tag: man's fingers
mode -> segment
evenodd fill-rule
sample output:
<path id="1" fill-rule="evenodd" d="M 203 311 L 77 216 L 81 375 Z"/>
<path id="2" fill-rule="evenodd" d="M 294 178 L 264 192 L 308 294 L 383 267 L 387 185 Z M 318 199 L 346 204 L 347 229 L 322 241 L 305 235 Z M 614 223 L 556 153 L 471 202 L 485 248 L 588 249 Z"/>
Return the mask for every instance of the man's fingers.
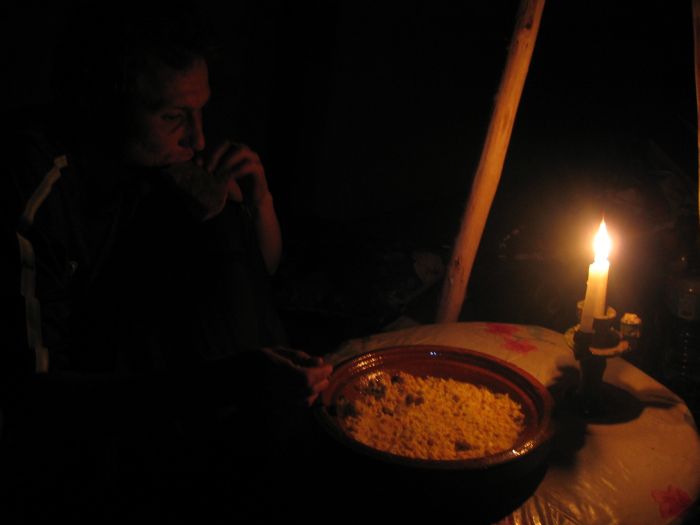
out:
<path id="1" fill-rule="evenodd" d="M 274 381 L 280 381 L 278 385 L 272 385 L 280 388 L 280 392 L 287 391 L 300 402 L 306 402 L 310 405 L 313 401 L 329 384 L 329 377 L 333 370 L 332 364 L 324 364 L 322 357 L 316 356 L 311 356 L 307 353 L 281 347 L 275 348 L 263 348 L 262 351 L 269 356 L 270 360 L 278 366 Z"/>
<path id="2" fill-rule="evenodd" d="M 243 196 L 242 191 L 239 185 L 235 179 L 232 178 L 227 181 L 227 186 L 228 194 L 229 198 L 235 202 L 239 203 L 243 202 Z"/>
<path id="3" fill-rule="evenodd" d="M 304 369 L 306 373 L 307 379 L 307 383 L 311 386 L 315 385 L 327 379 L 332 372 L 332 365 L 324 365 L 322 366 L 312 367 Z"/>
<path id="4" fill-rule="evenodd" d="M 235 178 L 241 178 L 250 175 L 258 174 L 263 172 L 262 164 L 260 158 L 251 150 L 246 148 L 237 150 L 233 149 L 226 153 L 219 161 L 215 168 L 215 172 L 219 177 L 231 175 Z"/>
<path id="5" fill-rule="evenodd" d="M 312 406 L 315 401 L 319 396 L 329 385 L 329 380 L 325 378 L 325 380 L 321 382 L 314 386 L 313 393 L 306 398 L 306 403 L 308 407 Z"/>
<path id="6" fill-rule="evenodd" d="M 194 161 L 175 164 L 166 168 L 165 172 L 171 177 L 178 189 L 190 198 L 189 202 L 192 214 L 199 220 L 205 220 L 218 214 L 223 208 L 226 202 L 227 192 L 224 184 L 201 166 L 201 159 L 195 158 Z"/>
<path id="7" fill-rule="evenodd" d="M 209 173 L 213 172 L 220 159 L 227 149 L 228 149 L 229 145 L 228 141 L 225 141 L 217 147 L 207 158 L 205 168 Z"/>
<path id="8" fill-rule="evenodd" d="M 328 378 L 325 378 L 324 380 L 320 382 L 313 385 L 312 390 L 313 394 L 317 395 L 321 393 L 323 391 L 329 386 L 330 382 Z"/>
<path id="9" fill-rule="evenodd" d="M 289 359 L 297 365 L 306 366 L 319 366 L 324 363 L 322 357 L 312 356 L 305 352 L 300 350 L 296 350 L 281 346 L 269 350 Z"/>
<path id="10" fill-rule="evenodd" d="M 225 140 L 213 152 L 207 163 L 207 172 L 212 173 L 218 171 L 221 160 L 226 154 L 231 155 L 241 150 L 244 146 L 230 140 Z"/>
<path id="11" fill-rule="evenodd" d="M 303 352 L 298 352 L 293 355 L 289 358 L 296 364 L 303 367 L 321 367 L 324 363 L 322 358 L 318 356 L 312 356 Z"/>

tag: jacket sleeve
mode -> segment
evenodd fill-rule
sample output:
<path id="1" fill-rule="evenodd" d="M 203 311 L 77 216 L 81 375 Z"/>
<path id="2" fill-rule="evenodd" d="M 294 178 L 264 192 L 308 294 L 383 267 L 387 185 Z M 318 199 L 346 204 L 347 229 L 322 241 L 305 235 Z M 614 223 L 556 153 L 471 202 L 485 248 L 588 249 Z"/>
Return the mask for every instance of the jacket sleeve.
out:
<path id="1" fill-rule="evenodd" d="M 9 316 L 4 316 L 2 335 L 4 341 L 2 354 L 4 382 L 8 384 L 42 367 L 48 355 L 42 341 L 42 320 L 36 286 L 37 275 L 40 271 L 49 279 L 58 274 L 55 266 L 56 260 L 43 254 L 38 260 L 34 244 L 42 244 L 41 236 L 34 237 L 27 220 L 51 191 L 50 184 L 42 184 L 46 173 L 52 169 L 53 163 L 46 151 L 23 136 L 4 138 L 5 163 L 4 176 L 0 179 L 2 244 L 2 300 L 3 312 L 9 312 Z"/>

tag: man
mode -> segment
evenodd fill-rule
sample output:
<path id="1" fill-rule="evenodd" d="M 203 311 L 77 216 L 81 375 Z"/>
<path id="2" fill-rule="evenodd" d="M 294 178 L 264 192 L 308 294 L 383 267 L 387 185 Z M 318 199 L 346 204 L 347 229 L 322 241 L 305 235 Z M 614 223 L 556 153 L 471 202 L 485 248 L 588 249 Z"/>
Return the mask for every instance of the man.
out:
<path id="1" fill-rule="evenodd" d="M 146 471 L 156 479 L 153 485 L 136 483 L 128 501 L 145 497 L 139 489 L 163 489 L 163 482 L 221 465 L 236 470 L 244 459 L 259 460 L 251 447 L 266 447 L 265 434 L 277 430 L 275 417 L 297 405 L 310 405 L 327 385 L 331 367 L 318 358 L 279 346 L 282 338 L 267 295 L 268 278 L 280 261 L 281 249 L 280 231 L 261 160 L 249 147 L 227 139 L 209 148 L 205 138 L 203 112 L 210 96 L 206 54 L 178 21 L 168 20 L 162 26 L 150 19 L 147 24 L 122 26 L 111 56 L 105 50 L 100 67 L 85 70 L 85 60 L 64 66 L 63 108 L 36 127 L 29 118 L 20 123 L 23 129 L 8 140 L 13 186 L 6 191 L 4 226 L 17 228 L 11 263 L 21 296 L 9 296 L 24 328 L 15 331 L 4 360 L 6 420 L 5 448 L 20 461 L 12 466 L 30 473 L 22 479 L 34 489 L 31 503 L 20 490 L 19 500 L 40 509 L 43 496 L 64 511 L 92 505 L 97 516 L 117 503 L 90 484 L 120 491 L 128 484 L 117 473 Z M 56 487 L 71 487 L 87 496 L 66 506 Z M 60 469 L 77 470 L 61 481 Z M 110 34 L 102 34 L 99 42 L 108 42 Z"/>

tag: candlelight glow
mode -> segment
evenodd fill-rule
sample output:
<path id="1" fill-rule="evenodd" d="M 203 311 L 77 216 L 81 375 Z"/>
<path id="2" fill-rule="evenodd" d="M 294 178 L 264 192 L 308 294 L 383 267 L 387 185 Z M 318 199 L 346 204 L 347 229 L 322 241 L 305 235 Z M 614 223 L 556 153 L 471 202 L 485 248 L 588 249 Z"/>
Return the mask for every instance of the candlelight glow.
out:
<path id="1" fill-rule="evenodd" d="M 593 245 L 595 253 L 595 260 L 589 267 L 587 286 L 581 318 L 580 329 L 584 332 L 593 333 L 593 320 L 596 318 L 601 318 L 605 316 L 607 310 L 606 301 L 607 283 L 610 263 L 607 259 L 611 248 L 611 242 L 608 235 L 604 219 L 601 222 L 598 232 L 594 238 Z"/>
<path id="2" fill-rule="evenodd" d="M 611 249 L 611 241 L 609 237 L 604 219 L 601 222 L 601 223 L 598 231 L 594 238 L 593 244 L 595 255 L 595 262 L 602 262 L 606 261 Z"/>

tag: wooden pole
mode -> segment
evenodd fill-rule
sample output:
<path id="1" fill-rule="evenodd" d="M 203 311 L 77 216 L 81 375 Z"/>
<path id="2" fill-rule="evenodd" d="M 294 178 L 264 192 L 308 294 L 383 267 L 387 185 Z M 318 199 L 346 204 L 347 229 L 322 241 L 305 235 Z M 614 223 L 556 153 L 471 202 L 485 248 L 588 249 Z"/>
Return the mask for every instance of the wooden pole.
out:
<path id="1" fill-rule="evenodd" d="M 693 0 L 692 4 L 693 20 L 694 45 L 695 78 L 696 98 L 696 102 L 698 129 L 698 134 L 697 138 L 698 142 L 698 214 L 699 221 L 698 226 L 700 229 L 700 0 Z"/>
<path id="2" fill-rule="evenodd" d="M 458 320 L 470 275 L 492 202 L 498 186 L 518 106 L 537 36 L 545 0 L 521 0 L 505 68 L 501 80 L 480 160 L 474 179 L 459 231 L 447 269 L 436 319 L 438 323 L 454 322 Z"/>

